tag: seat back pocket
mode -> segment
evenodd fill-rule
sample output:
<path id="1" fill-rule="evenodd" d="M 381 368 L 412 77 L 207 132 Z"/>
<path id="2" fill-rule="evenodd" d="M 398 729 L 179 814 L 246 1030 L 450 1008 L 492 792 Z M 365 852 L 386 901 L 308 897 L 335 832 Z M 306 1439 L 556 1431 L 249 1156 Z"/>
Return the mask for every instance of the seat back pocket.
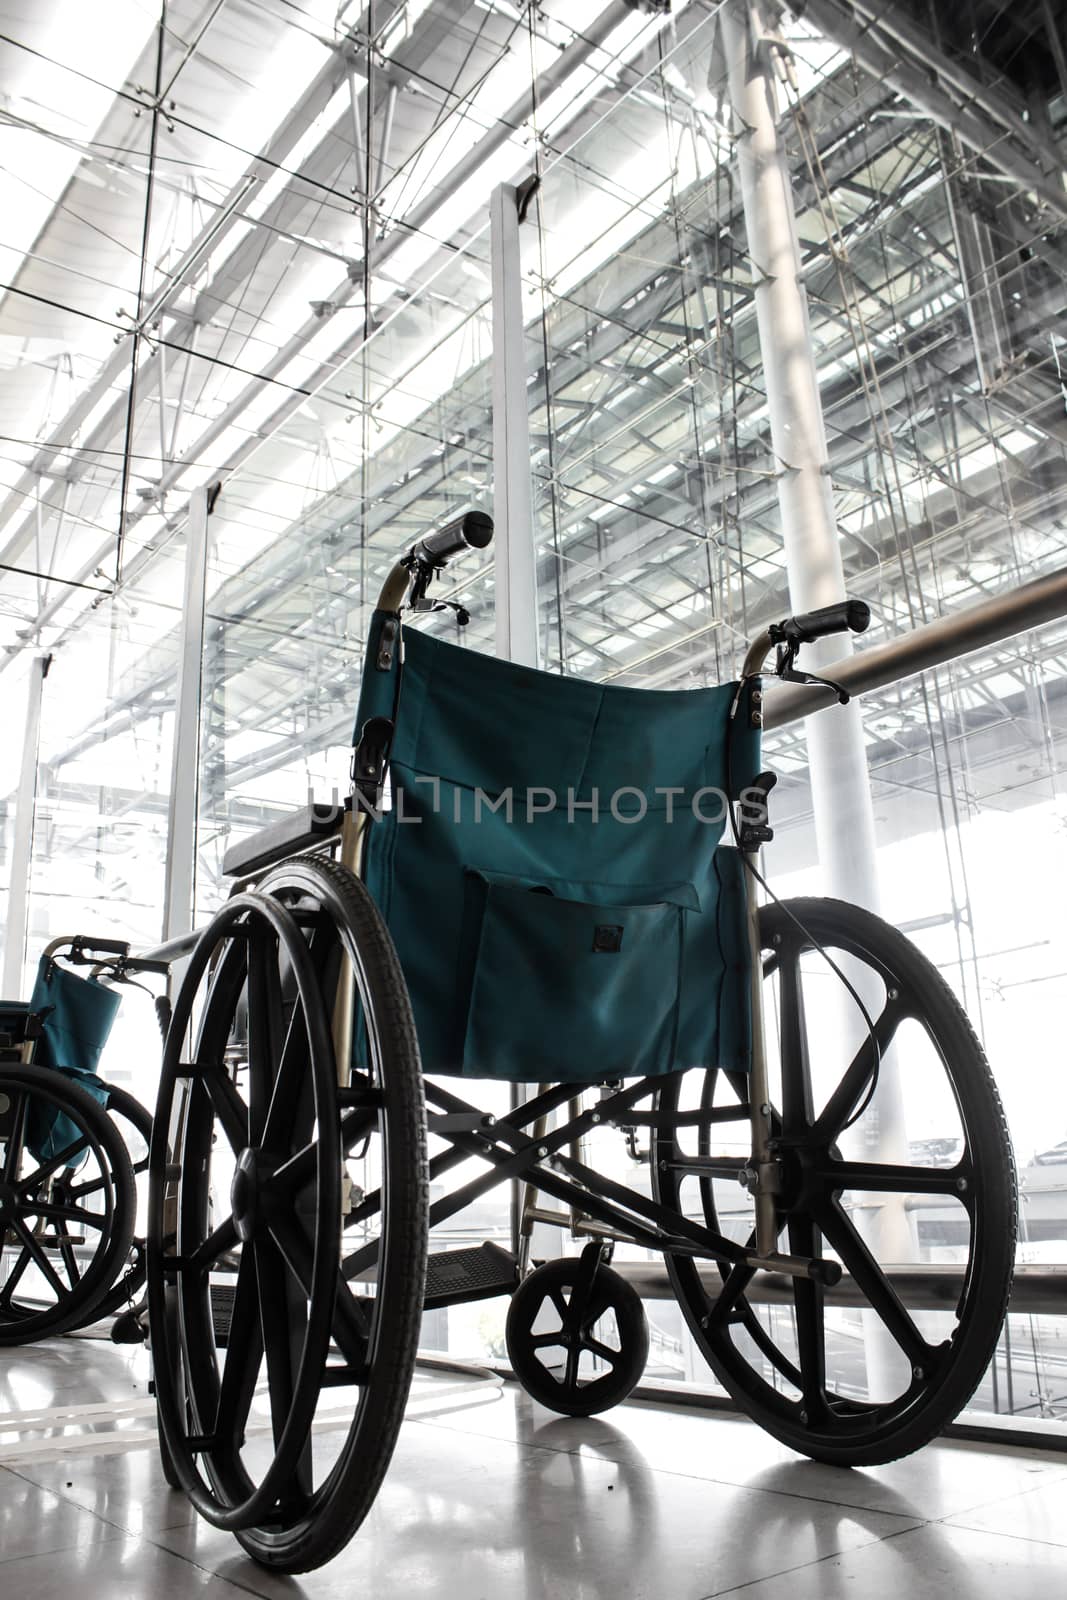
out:
<path id="1" fill-rule="evenodd" d="M 526 879 L 472 871 L 481 906 L 472 976 L 463 1057 L 464 1074 L 533 1082 L 588 1082 L 666 1072 L 672 1068 L 686 911 L 700 906 L 690 884 L 623 886 Z"/>

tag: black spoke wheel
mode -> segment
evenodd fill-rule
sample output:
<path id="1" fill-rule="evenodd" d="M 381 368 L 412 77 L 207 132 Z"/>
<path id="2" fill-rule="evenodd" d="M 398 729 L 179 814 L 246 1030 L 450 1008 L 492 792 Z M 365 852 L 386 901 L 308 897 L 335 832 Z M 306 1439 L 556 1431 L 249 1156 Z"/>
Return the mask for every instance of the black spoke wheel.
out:
<path id="1" fill-rule="evenodd" d="M 125 1145 L 101 1106 L 84 1088 L 58 1071 L 29 1065 L 0 1069 L 0 1346 L 26 1343 L 59 1334 L 96 1317 L 96 1308 L 127 1258 L 133 1234 L 135 1211 L 134 1179 Z M 33 1152 L 45 1148 L 44 1158 Z"/>
<path id="2" fill-rule="evenodd" d="M 147 1180 L 152 1124 L 151 1112 L 131 1094 L 115 1085 L 108 1085 L 105 1109 L 124 1142 L 129 1157 L 135 1185 L 135 1213 L 134 1232 L 126 1259 L 121 1265 L 113 1286 L 93 1308 L 91 1317 L 82 1319 L 78 1325 L 83 1326 L 89 1321 L 100 1321 L 116 1314 L 132 1304 L 143 1289 L 146 1274 L 144 1229 L 146 1224 Z"/>
<path id="3" fill-rule="evenodd" d="M 390 939 L 364 886 L 335 863 L 297 860 L 273 870 L 255 892 L 234 896 L 203 933 L 178 996 L 166 1045 L 151 1150 L 148 1252 L 149 1314 L 159 1417 L 171 1471 L 205 1519 L 234 1533 L 253 1558 L 277 1570 L 295 1572 L 319 1566 L 343 1548 L 370 1509 L 395 1445 L 414 1366 L 423 1294 L 428 1213 L 424 1108 L 417 1046 L 406 990 Z M 355 1037 L 352 1066 L 336 1062 L 331 1031 L 338 992 L 348 970 L 354 977 Z M 233 1293 L 225 1346 L 217 1343 L 210 1288 L 222 1272 Z M 185 1041 L 198 995 L 203 1009 L 191 1053 Z M 358 1239 L 363 1255 L 355 1272 L 342 1252 Z"/>
<path id="4" fill-rule="evenodd" d="M 897 930 L 862 909 L 831 900 L 805 899 L 761 910 L 765 1014 L 774 1093 L 772 1123 L 776 1136 L 778 1250 L 836 1260 L 845 1274 L 841 1288 L 829 1290 L 805 1278 L 787 1280 L 783 1305 L 753 1294 L 755 1271 L 668 1257 L 667 1267 L 695 1341 L 724 1387 L 751 1417 L 791 1448 L 829 1463 L 870 1466 L 909 1453 L 936 1435 L 967 1404 L 992 1360 L 1009 1299 L 1016 1231 L 1015 1169 L 1004 1115 L 987 1061 L 965 1015 L 935 967 Z M 753 1205 L 736 1180 L 750 1164 L 744 1080 L 711 1072 L 675 1076 L 658 1094 L 659 1111 L 716 1107 L 717 1120 L 699 1132 L 661 1127 L 654 1140 L 652 1173 L 658 1199 L 753 1247 Z M 839 981 L 814 950 L 814 941 L 829 951 L 861 993 L 874 1025 L 877 1051 Z M 908 1308 L 900 1274 L 907 1272 L 910 1289 L 932 1280 L 921 1309 Z"/>
<path id="5" fill-rule="evenodd" d="M 514 1372 L 526 1391 L 549 1409 L 569 1416 L 592 1416 L 624 1401 L 640 1380 L 647 1360 L 649 1344 L 648 1323 L 638 1294 L 618 1273 L 584 1253 L 581 1257 L 550 1261 L 532 1271 L 512 1296 L 506 1324 L 507 1352 Z"/>

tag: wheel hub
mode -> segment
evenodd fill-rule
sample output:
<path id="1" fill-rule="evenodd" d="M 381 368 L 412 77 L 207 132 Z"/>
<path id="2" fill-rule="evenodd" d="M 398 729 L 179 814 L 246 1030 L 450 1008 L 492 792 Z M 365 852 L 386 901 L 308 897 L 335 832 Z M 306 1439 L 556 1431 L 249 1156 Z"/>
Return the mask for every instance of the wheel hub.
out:
<path id="1" fill-rule="evenodd" d="M 829 1146 L 794 1146 L 781 1142 L 775 1146 L 773 1162 L 760 1167 L 753 1165 L 745 1169 L 740 1178 L 741 1185 L 755 1195 L 761 1192 L 773 1194 L 778 1212 L 783 1215 L 808 1208 L 819 1186 L 814 1174 L 825 1162 L 829 1154 Z M 773 1175 L 769 1170 L 773 1165 Z"/>
<path id="2" fill-rule="evenodd" d="M 2 1215 L 8 1208 L 14 1204 L 16 1197 L 15 1187 L 8 1183 L 0 1182 L 0 1215 Z"/>
<path id="3" fill-rule="evenodd" d="M 252 1239 L 261 1221 L 264 1183 L 273 1174 L 274 1163 L 260 1150 L 247 1146 L 239 1154 L 231 1184 L 230 1197 L 232 1216 L 237 1235 L 243 1242 Z"/>

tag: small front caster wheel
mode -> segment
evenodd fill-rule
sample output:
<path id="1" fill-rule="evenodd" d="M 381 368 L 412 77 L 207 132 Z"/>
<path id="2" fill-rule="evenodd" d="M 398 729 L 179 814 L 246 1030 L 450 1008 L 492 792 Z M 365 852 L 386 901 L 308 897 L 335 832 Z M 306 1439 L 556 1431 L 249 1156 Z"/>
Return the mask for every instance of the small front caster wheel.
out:
<path id="1" fill-rule="evenodd" d="M 604 1411 L 626 1399 L 643 1375 L 649 1348 L 648 1325 L 639 1295 L 619 1274 L 597 1260 L 599 1246 L 579 1257 L 555 1260 L 538 1267 L 522 1283 L 512 1298 L 506 1325 L 507 1350 L 513 1370 L 527 1392 L 546 1407 L 564 1415 L 588 1416 Z"/>

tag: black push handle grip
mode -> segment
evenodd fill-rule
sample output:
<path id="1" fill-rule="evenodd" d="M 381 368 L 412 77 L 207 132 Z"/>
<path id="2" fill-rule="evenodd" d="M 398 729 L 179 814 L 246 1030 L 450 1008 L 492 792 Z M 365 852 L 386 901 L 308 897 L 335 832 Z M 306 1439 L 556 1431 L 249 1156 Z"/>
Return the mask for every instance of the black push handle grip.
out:
<path id="1" fill-rule="evenodd" d="M 156 959 L 136 957 L 129 957 L 124 964 L 127 972 L 148 973 L 160 975 L 169 975 L 170 969 L 170 962 Z"/>
<path id="2" fill-rule="evenodd" d="M 92 959 L 99 955 L 111 954 L 124 958 L 129 955 L 130 945 L 126 941 L 78 935 L 71 942 L 71 953 L 81 960 Z"/>
<path id="3" fill-rule="evenodd" d="M 469 549 L 484 549 L 491 543 L 494 529 L 493 520 L 486 512 L 469 511 L 442 529 L 428 535 L 415 545 L 413 553 L 416 560 L 435 567 L 443 566 L 451 559 Z"/>
<path id="4" fill-rule="evenodd" d="M 853 598 L 789 618 L 770 629 L 772 641 L 798 645 L 812 642 L 820 638 L 848 631 L 859 633 L 867 630 L 871 617 L 870 608 L 866 602 Z"/>

